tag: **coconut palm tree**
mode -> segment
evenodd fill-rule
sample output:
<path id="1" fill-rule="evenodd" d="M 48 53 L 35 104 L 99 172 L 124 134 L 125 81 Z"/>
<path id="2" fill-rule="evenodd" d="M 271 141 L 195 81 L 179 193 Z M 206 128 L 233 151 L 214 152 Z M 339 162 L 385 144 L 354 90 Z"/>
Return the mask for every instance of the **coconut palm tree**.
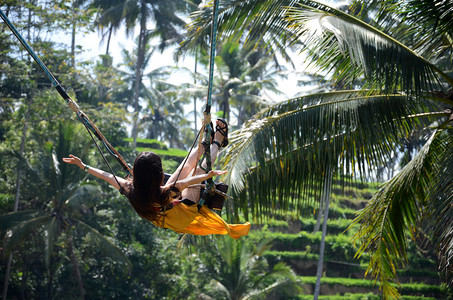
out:
<path id="1" fill-rule="evenodd" d="M 326 170 L 331 170 L 334 178 L 343 179 L 351 175 L 365 179 L 373 178 L 374 172 L 395 156 L 395 150 L 409 135 L 416 132 L 425 136 L 423 145 L 409 163 L 403 165 L 397 174 L 383 185 L 356 220 L 361 225 L 356 237 L 360 245 L 358 255 L 366 251 L 372 255 L 367 272 L 380 281 L 384 297 L 398 297 L 398 291 L 390 284 L 396 281 L 396 267 L 405 261 L 407 241 L 419 231 L 428 231 L 439 257 L 439 266 L 449 285 L 453 287 L 453 242 L 453 208 L 448 204 L 452 199 L 452 136 L 453 79 L 452 74 L 452 2 L 420 0 L 356 2 L 344 11 L 313 1 L 255 1 L 246 1 L 228 1 L 220 12 L 219 33 L 226 39 L 253 41 L 252 37 L 260 33 L 266 45 L 277 51 L 278 41 L 301 41 L 308 60 L 338 90 L 295 98 L 275 105 L 259 113 L 242 129 L 234 134 L 227 158 L 228 179 L 233 189 L 247 197 L 248 201 L 236 203 L 233 212 L 239 208 L 256 216 L 269 215 L 275 210 L 297 212 L 321 194 Z M 201 13 L 193 25 L 200 30 L 209 22 Z"/>
<path id="2" fill-rule="evenodd" d="M 141 83 L 139 96 L 142 101 L 138 111 L 141 115 L 139 125 L 148 127 L 146 135 L 149 138 L 172 141 L 178 143 L 177 128 L 179 122 L 183 117 L 183 110 L 181 97 L 177 97 L 176 87 L 167 81 L 174 69 L 167 66 L 163 66 L 151 70 L 142 76 L 148 80 Z M 137 58 L 136 52 L 130 52 L 125 49 L 122 51 L 123 57 L 123 68 L 118 71 L 125 83 L 124 88 L 120 95 L 129 100 L 129 105 L 133 105 L 129 97 L 133 92 L 135 81 L 135 62 Z M 148 47 L 147 54 L 143 63 L 144 67 L 150 66 L 152 55 L 156 49 Z"/>
<path id="3" fill-rule="evenodd" d="M 291 288 L 298 289 L 297 279 L 291 268 L 280 262 L 272 267 L 268 265 L 267 261 L 263 255 L 265 251 L 271 247 L 271 240 L 266 240 L 257 245 L 256 249 L 251 249 L 249 244 L 243 240 L 237 240 L 221 238 L 218 244 L 219 259 L 215 265 L 208 266 L 212 280 L 211 285 L 208 289 L 208 294 L 212 294 L 215 299 L 229 299 L 234 300 L 257 299 L 279 289 L 286 288 Z"/>
<path id="4" fill-rule="evenodd" d="M 41 200 L 34 199 L 34 201 L 42 201 L 41 209 L 28 209 L 10 213 L 0 216 L 0 229 L 1 235 L 6 240 L 3 246 L 3 253 L 7 255 L 23 244 L 26 239 L 37 235 L 43 238 L 45 247 L 44 252 L 44 259 L 51 279 L 53 271 L 51 262 L 56 252 L 55 247 L 64 244 L 73 267 L 81 298 L 86 297 L 76 249 L 76 239 L 89 234 L 92 245 L 103 251 L 105 255 L 111 256 L 124 263 L 127 268 L 131 264 L 123 253 L 115 246 L 89 222 L 85 221 L 95 203 L 99 193 L 97 187 L 92 185 L 81 185 L 77 178 L 81 179 L 79 174 L 72 170 L 65 164 L 61 165 L 61 160 L 72 148 L 71 139 L 75 137 L 75 125 L 68 121 L 61 121 L 59 125 L 58 140 L 55 144 L 46 143 L 42 148 L 38 165 L 28 163 L 26 159 L 19 155 L 19 160 L 23 162 L 24 171 L 29 187 L 34 189 L 34 197 L 38 196 Z M 82 154 L 87 151 L 80 150 Z M 48 280 L 50 285 L 52 280 Z"/>
<path id="5" fill-rule="evenodd" d="M 214 86 L 217 90 L 214 99 L 223 115 L 222 117 L 228 120 L 234 115 L 238 119 L 237 124 L 240 126 L 260 109 L 270 104 L 266 92 L 278 94 L 282 94 L 277 85 L 276 76 L 282 76 L 279 72 L 280 66 L 269 56 L 264 55 L 261 51 L 240 46 L 229 42 L 219 44 L 220 50 L 216 58 L 216 75 L 214 79 Z"/>
<path id="6" fill-rule="evenodd" d="M 150 39 L 157 36 L 161 38 L 159 45 L 160 50 L 164 49 L 169 45 L 182 41 L 182 36 L 178 29 L 184 27 L 187 23 L 177 14 L 186 11 L 188 5 L 185 1 L 179 0 L 175 1 L 155 0 L 125 1 L 102 1 L 94 0 L 92 4 L 95 7 L 100 7 L 102 11 L 99 24 L 103 26 L 109 26 L 110 30 L 118 28 L 124 22 L 126 26 L 126 33 L 129 35 L 133 34 L 138 22 L 139 33 L 137 38 L 138 42 L 137 57 L 135 68 L 135 79 L 133 99 L 134 114 L 132 128 L 132 135 L 135 147 L 138 132 L 138 128 L 140 88 L 142 84 L 147 45 Z M 155 21 L 155 26 L 154 30 L 149 28 L 149 21 Z"/>
<path id="7" fill-rule="evenodd" d="M 278 89 L 276 78 L 284 76 L 281 71 L 284 68 L 270 56 L 265 55 L 259 50 L 242 47 L 243 46 L 229 42 L 223 42 L 219 41 L 217 45 L 219 49 L 215 58 L 215 72 L 213 80 L 213 103 L 216 103 L 218 111 L 221 117 L 227 119 L 233 118 L 237 119 L 237 126 L 239 127 L 255 113 L 265 106 L 269 105 L 269 99 L 268 94 L 279 95 L 283 93 Z M 191 85 L 186 89 L 181 88 L 183 97 L 189 95 L 196 97 L 206 96 L 207 92 L 208 78 L 199 74 L 190 73 L 192 76 L 202 83 Z M 202 64 L 209 65 L 209 56 L 203 54 L 199 59 Z"/>

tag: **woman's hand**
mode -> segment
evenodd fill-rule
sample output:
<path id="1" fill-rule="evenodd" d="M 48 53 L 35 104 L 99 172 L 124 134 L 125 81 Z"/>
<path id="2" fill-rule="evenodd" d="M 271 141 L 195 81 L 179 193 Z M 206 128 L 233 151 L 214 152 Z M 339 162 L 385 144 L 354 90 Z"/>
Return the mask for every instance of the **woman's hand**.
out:
<path id="1" fill-rule="evenodd" d="M 207 173 L 199 174 L 194 176 L 190 176 L 181 180 L 179 180 L 175 183 L 175 187 L 181 192 L 188 187 L 195 184 L 198 184 L 212 177 L 222 175 L 227 173 L 227 171 L 216 170 L 212 170 Z M 170 188 L 173 184 L 174 183 L 168 182 L 167 183 L 163 188 L 163 189 Z"/>
<path id="2" fill-rule="evenodd" d="M 63 158 L 63 160 L 65 163 L 77 165 L 79 168 L 84 169 L 85 165 L 80 158 L 77 157 L 71 154 L 70 154 L 68 158 Z"/>
<path id="3" fill-rule="evenodd" d="M 109 173 L 99 169 L 92 167 L 90 167 L 83 163 L 81 159 L 71 154 L 70 154 L 68 158 L 62 158 L 65 163 L 77 165 L 79 167 L 83 170 L 92 175 L 105 181 L 114 187 L 119 190 L 120 190 L 122 186 L 124 189 L 128 190 L 128 180 L 119 177 L 115 177 L 115 176 Z"/>
<path id="4" fill-rule="evenodd" d="M 208 177 L 206 178 L 210 178 L 215 176 L 219 176 L 227 173 L 227 171 L 217 170 L 210 170 L 208 174 L 207 175 Z"/>

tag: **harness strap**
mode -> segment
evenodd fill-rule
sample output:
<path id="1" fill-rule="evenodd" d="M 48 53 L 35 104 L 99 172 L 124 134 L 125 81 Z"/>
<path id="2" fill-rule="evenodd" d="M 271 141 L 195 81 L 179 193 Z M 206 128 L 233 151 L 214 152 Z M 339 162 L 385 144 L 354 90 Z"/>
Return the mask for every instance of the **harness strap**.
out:
<path id="1" fill-rule="evenodd" d="M 158 212 L 165 212 L 173 208 L 181 203 L 185 204 L 186 205 L 191 206 L 195 204 L 194 202 L 188 199 L 184 199 L 180 200 L 176 200 L 163 207 L 159 208 L 157 207 L 152 209 Z"/>
<path id="2" fill-rule="evenodd" d="M 101 149 L 94 138 L 92 133 L 91 132 L 88 128 L 86 124 L 83 122 L 84 125 L 88 132 L 90 136 L 97 148 L 103 159 L 106 163 L 110 171 L 119 187 L 119 191 L 122 195 L 126 195 L 125 189 L 123 187 L 119 182 L 116 175 L 115 174 L 109 163 Z"/>

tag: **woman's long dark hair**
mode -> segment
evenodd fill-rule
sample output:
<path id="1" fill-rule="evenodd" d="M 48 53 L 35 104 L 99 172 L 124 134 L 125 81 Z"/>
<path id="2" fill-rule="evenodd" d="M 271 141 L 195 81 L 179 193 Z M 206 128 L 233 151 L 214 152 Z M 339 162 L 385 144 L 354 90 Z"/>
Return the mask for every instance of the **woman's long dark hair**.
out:
<path id="1" fill-rule="evenodd" d="M 128 198 L 135 211 L 143 218 L 151 221 L 155 221 L 161 213 L 158 211 L 163 207 L 167 205 L 171 202 L 168 191 L 162 193 L 161 186 L 163 183 L 164 176 L 161 159 L 158 155 L 152 152 L 142 152 L 137 157 L 134 163 L 133 170 L 133 179 Z"/>

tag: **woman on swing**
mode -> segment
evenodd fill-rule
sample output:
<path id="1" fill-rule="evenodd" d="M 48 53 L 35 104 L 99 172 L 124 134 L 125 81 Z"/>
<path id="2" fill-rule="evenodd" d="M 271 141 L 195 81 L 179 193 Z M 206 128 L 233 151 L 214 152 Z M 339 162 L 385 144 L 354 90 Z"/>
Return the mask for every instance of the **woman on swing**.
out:
<path id="1" fill-rule="evenodd" d="M 249 233 L 250 223 L 240 224 L 228 224 L 214 212 L 203 205 L 199 211 L 197 204 L 200 199 L 200 186 L 193 186 L 215 176 L 225 174 L 227 171 L 212 170 L 208 173 L 196 166 L 202 152 L 195 149 L 189 156 L 184 166 L 183 162 L 164 184 L 164 174 L 160 157 L 156 154 L 151 152 L 143 152 L 138 155 L 134 163 L 132 180 L 115 177 L 111 174 L 102 170 L 85 165 L 80 158 L 71 155 L 67 158 L 63 158 L 64 162 L 76 165 L 92 175 L 104 180 L 120 191 L 124 190 L 124 193 L 139 216 L 150 221 L 155 225 L 162 228 L 169 228 L 176 232 L 198 235 L 220 234 L 225 235 L 227 234 L 236 239 Z M 218 118 L 214 136 L 210 150 L 212 163 L 214 162 L 221 147 L 228 146 L 228 127 L 224 120 Z M 192 173 L 196 167 L 195 174 Z"/>

